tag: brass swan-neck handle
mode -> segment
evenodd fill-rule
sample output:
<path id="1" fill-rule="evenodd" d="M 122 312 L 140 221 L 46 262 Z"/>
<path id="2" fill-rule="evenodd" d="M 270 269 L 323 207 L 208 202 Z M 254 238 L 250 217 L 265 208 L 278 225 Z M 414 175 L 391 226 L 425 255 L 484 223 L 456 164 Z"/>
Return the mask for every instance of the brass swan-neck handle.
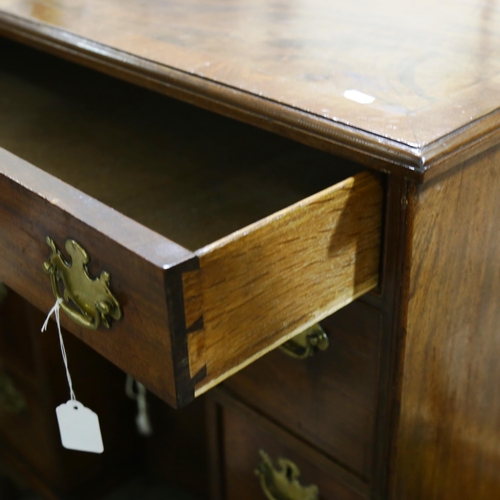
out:
<path id="1" fill-rule="evenodd" d="M 46 241 L 52 252 L 49 258 L 44 264 L 43 268 L 50 278 L 53 293 L 56 299 L 62 299 L 61 308 L 76 324 L 88 329 L 97 330 L 102 324 L 109 329 L 111 325 L 111 320 L 119 320 L 122 316 L 121 306 L 110 290 L 110 274 L 104 271 L 96 278 L 91 278 L 87 267 L 90 257 L 81 245 L 71 238 L 66 241 L 65 248 L 72 260 L 67 261 L 63 256 L 52 239 L 47 236 Z"/>
<path id="2" fill-rule="evenodd" d="M 319 491 L 317 485 L 302 486 L 299 481 L 300 471 L 296 464 L 285 458 L 277 458 L 279 468 L 276 468 L 268 454 L 261 449 L 259 452 L 262 459 L 254 473 L 259 477 L 262 490 L 268 500 L 319 500 Z"/>
<path id="3" fill-rule="evenodd" d="M 291 357 L 298 359 L 305 359 L 314 355 L 318 351 L 325 351 L 329 346 L 329 341 L 327 335 L 319 323 L 318 322 L 283 344 L 280 348 L 284 353 Z"/>

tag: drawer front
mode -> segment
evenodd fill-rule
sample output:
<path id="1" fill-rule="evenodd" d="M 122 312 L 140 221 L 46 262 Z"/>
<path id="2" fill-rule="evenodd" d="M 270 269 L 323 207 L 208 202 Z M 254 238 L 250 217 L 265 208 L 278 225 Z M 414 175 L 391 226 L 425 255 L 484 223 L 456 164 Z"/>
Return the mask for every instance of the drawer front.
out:
<path id="1" fill-rule="evenodd" d="M 51 237 L 70 262 L 63 246 L 66 240 L 73 239 L 82 244 L 90 256 L 89 270 L 92 277 L 98 277 L 103 270 L 110 274 L 112 292 L 121 304 L 124 312 L 124 320 L 114 322 L 110 331 L 103 327 L 94 332 L 79 326 L 61 313 L 62 324 L 115 364 L 147 383 L 148 387 L 169 402 L 174 403 L 175 392 L 168 318 L 166 303 L 163 264 L 166 268 L 191 256 L 187 252 L 138 224 L 64 183 L 1 149 L 0 152 L 0 279 L 41 310 L 48 312 L 55 302 L 49 278 L 42 270 L 51 253 L 46 241 L 47 236 Z M 174 249 L 175 257 L 170 253 L 170 249 Z"/>
<path id="2" fill-rule="evenodd" d="M 368 173 L 361 173 L 205 247 L 194 254 L 9 153 L 0 149 L 0 279 L 43 311 L 48 311 L 55 302 L 48 276 L 43 273 L 43 265 L 51 253 L 45 239 L 50 236 L 69 262 L 63 244 L 69 239 L 79 242 L 91 256 L 88 271 L 93 279 L 105 271 L 111 275 L 111 290 L 123 308 L 123 320 L 113 322 L 111 329 L 88 330 L 76 324 L 63 314 L 63 325 L 107 358 L 142 382 L 151 390 L 173 406 L 181 406 L 296 334 L 303 328 L 341 308 L 377 285 L 382 205 L 381 178 Z"/>
<path id="3" fill-rule="evenodd" d="M 54 409 L 47 406 L 50 406 L 34 393 L 31 385 L 20 379 L 11 371 L 2 367 L 0 371 L 0 388 L 2 392 L 8 390 L 9 394 L 7 398 L 0 394 L 0 440 L 6 443 L 34 469 L 49 482 L 56 483 L 59 479 L 58 467 L 60 466 L 54 444 L 56 433 L 54 414 Z M 12 403 L 15 396 L 17 403 Z"/>
<path id="4" fill-rule="evenodd" d="M 282 432 L 279 438 L 245 417 L 229 409 L 223 408 L 223 441 L 224 471 L 226 494 L 225 500 L 256 500 L 260 499 L 291 500 L 298 498 L 309 500 L 361 500 L 367 497 L 339 479 L 330 471 L 327 464 L 321 460 L 317 461 L 295 449 L 292 441 L 288 441 Z"/>
<path id="5" fill-rule="evenodd" d="M 380 332 L 380 311 L 360 301 L 355 301 L 322 322 L 323 327 L 329 338 L 329 344 L 326 350 L 317 352 L 307 359 L 295 359 L 278 350 L 270 353 L 227 381 L 224 385 L 229 388 L 248 404 L 258 409 L 297 435 L 302 437 L 331 457 L 366 478 L 370 475 L 375 424 L 378 380 L 378 359 Z"/>

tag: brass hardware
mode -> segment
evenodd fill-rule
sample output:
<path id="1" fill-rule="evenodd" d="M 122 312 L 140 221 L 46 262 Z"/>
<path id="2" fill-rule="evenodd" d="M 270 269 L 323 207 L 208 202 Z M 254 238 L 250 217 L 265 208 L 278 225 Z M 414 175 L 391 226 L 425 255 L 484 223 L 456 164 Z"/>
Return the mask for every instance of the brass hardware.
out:
<path id="1" fill-rule="evenodd" d="M 12 380 L 4 372 L 0 372 L 0 409 L 12 414 L 21 414 L 27 407 L 26 402 L 23 396 L 16 388 Z"/>
<path id="2" fill-rule="evenodd" d="M 296 464 L 289 460 L 284 458 L 278 458 L 278 463 L 280 470 L 276 469 L 269 456 L 265 451 L 259 450 L 262 460 L 255 472 L 260 479 L 260 484 L 265 495 L 268 500 L 319 500 L 319 491 L 317 485 L 303 486 L 299 483 L 300 471 Z"/>
<path id="3" fill-rule="evenodd" d="M 75 241 L 70 239 L 66 241 L 65 248 L 71 258 L 71 262 L 67 263 L 51 238 L 47 236 L 46 241 L 52 252 L 48 261 L 44 263 L 43 269 L 50 277 L 53 292 L 56 299 L 62 298 L 61 309 L 80 326 L 93 330 L 97 330 L 101 324 L 110 329 L 110 319 L 119 320 L 122 316 L 122 310 L 120 305 L 109 289 L 110 283 L 110 274 L 102 270 L 100 277 L 94 279 L 90 277 L 87 265 L 90 259 L 86 251 Z M 63 288 L 63 294 L 60 293 L 60 282 Z"/>
<path id="4" fill-rule="evenodd" d="M 329 345 L 328 337 L 319 323 L 317 323 L 283 344 L 280 348 L 283 352 L 292 357 L 299 359 L 304 359 L 312 356 L 319 350 L 323 351 L 327 349 Z"/>
<path id="5" fill-rule="evenodd" d="M 4 283 L 0 282 L 0 304 L 5 300 L 8 294 L 8 292 L 7 288 Z"/>

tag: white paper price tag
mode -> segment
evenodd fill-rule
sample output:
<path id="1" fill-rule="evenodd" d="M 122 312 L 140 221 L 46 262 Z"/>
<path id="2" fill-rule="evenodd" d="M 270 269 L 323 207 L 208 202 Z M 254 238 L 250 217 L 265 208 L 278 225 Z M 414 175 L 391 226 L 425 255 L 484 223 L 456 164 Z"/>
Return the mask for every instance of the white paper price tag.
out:
<path id="1" fill-rule="evenodd" d="M 57 407 L 56 411 L 62 443 L 65 448 L 73 450 L 95 453 L 102 453 L 104 449 L 99 422 L 98 415 L 76 400 L 69 400 L 68 402 Z"/>

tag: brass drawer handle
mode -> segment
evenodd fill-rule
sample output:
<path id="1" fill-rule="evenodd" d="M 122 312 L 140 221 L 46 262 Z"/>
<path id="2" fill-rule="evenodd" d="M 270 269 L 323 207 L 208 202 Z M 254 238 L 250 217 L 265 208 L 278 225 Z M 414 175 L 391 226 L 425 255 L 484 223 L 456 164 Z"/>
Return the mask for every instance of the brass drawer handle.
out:
<path id="1" fill-rule="evenodd" d="M 319 350 L 323 351 L 327 349 L 329 345 L 328 337 L 319 323 L 317 323 L 283 344 L 280 348 L 284 353 L 294 358 L 301 359 L 305 359 L 314 355 Z"/>
<path id="2" fill-rule="evenodd" d="M 110 319 L 119 320 L 122 316 L 121 306 L 110 290 L 110 274 L 103 270 L 100 276 L 94 279 L 90 277 L 87 265 L 90 259 L 87 253 L 80 244 L 71 239 L 66 240 L 65 247 L 71 258 L 71 262 L 67 262 L 51 238 L 47 236 L 46 241 L 52 252 L 48 260 L 43 264 L 44 271 L 49 275 L 55 299 L 64 299 L 60 306 L 68 316 L 80 326 L 96 331 L 102 323 L 105 327 L 110 328 Z M 64 290 L 61 295 L 60 284 Z"/>
<path id="3" fill-rule="evenodd" d="M 11 378 L 3 372 L 0 372 L 0 409 L 11 414 L 21 414 L 27 407 L 26 402 L 23 396 L 15 386 Z"/>
<path id="4" fill-rule="evenodd" d="M 289 460 L 284 458 L 278 458 L 279 471 L 276 469 L 269 456 L 265 451 L 259 450 L 262 460 L 255 472 L 259 478 L 262 489 L 265 495 L 268 500 L 319 500 L 319 491 L 317 485 L 302 486 L 299 481 L 300 471 L 296 464 Z"/>

